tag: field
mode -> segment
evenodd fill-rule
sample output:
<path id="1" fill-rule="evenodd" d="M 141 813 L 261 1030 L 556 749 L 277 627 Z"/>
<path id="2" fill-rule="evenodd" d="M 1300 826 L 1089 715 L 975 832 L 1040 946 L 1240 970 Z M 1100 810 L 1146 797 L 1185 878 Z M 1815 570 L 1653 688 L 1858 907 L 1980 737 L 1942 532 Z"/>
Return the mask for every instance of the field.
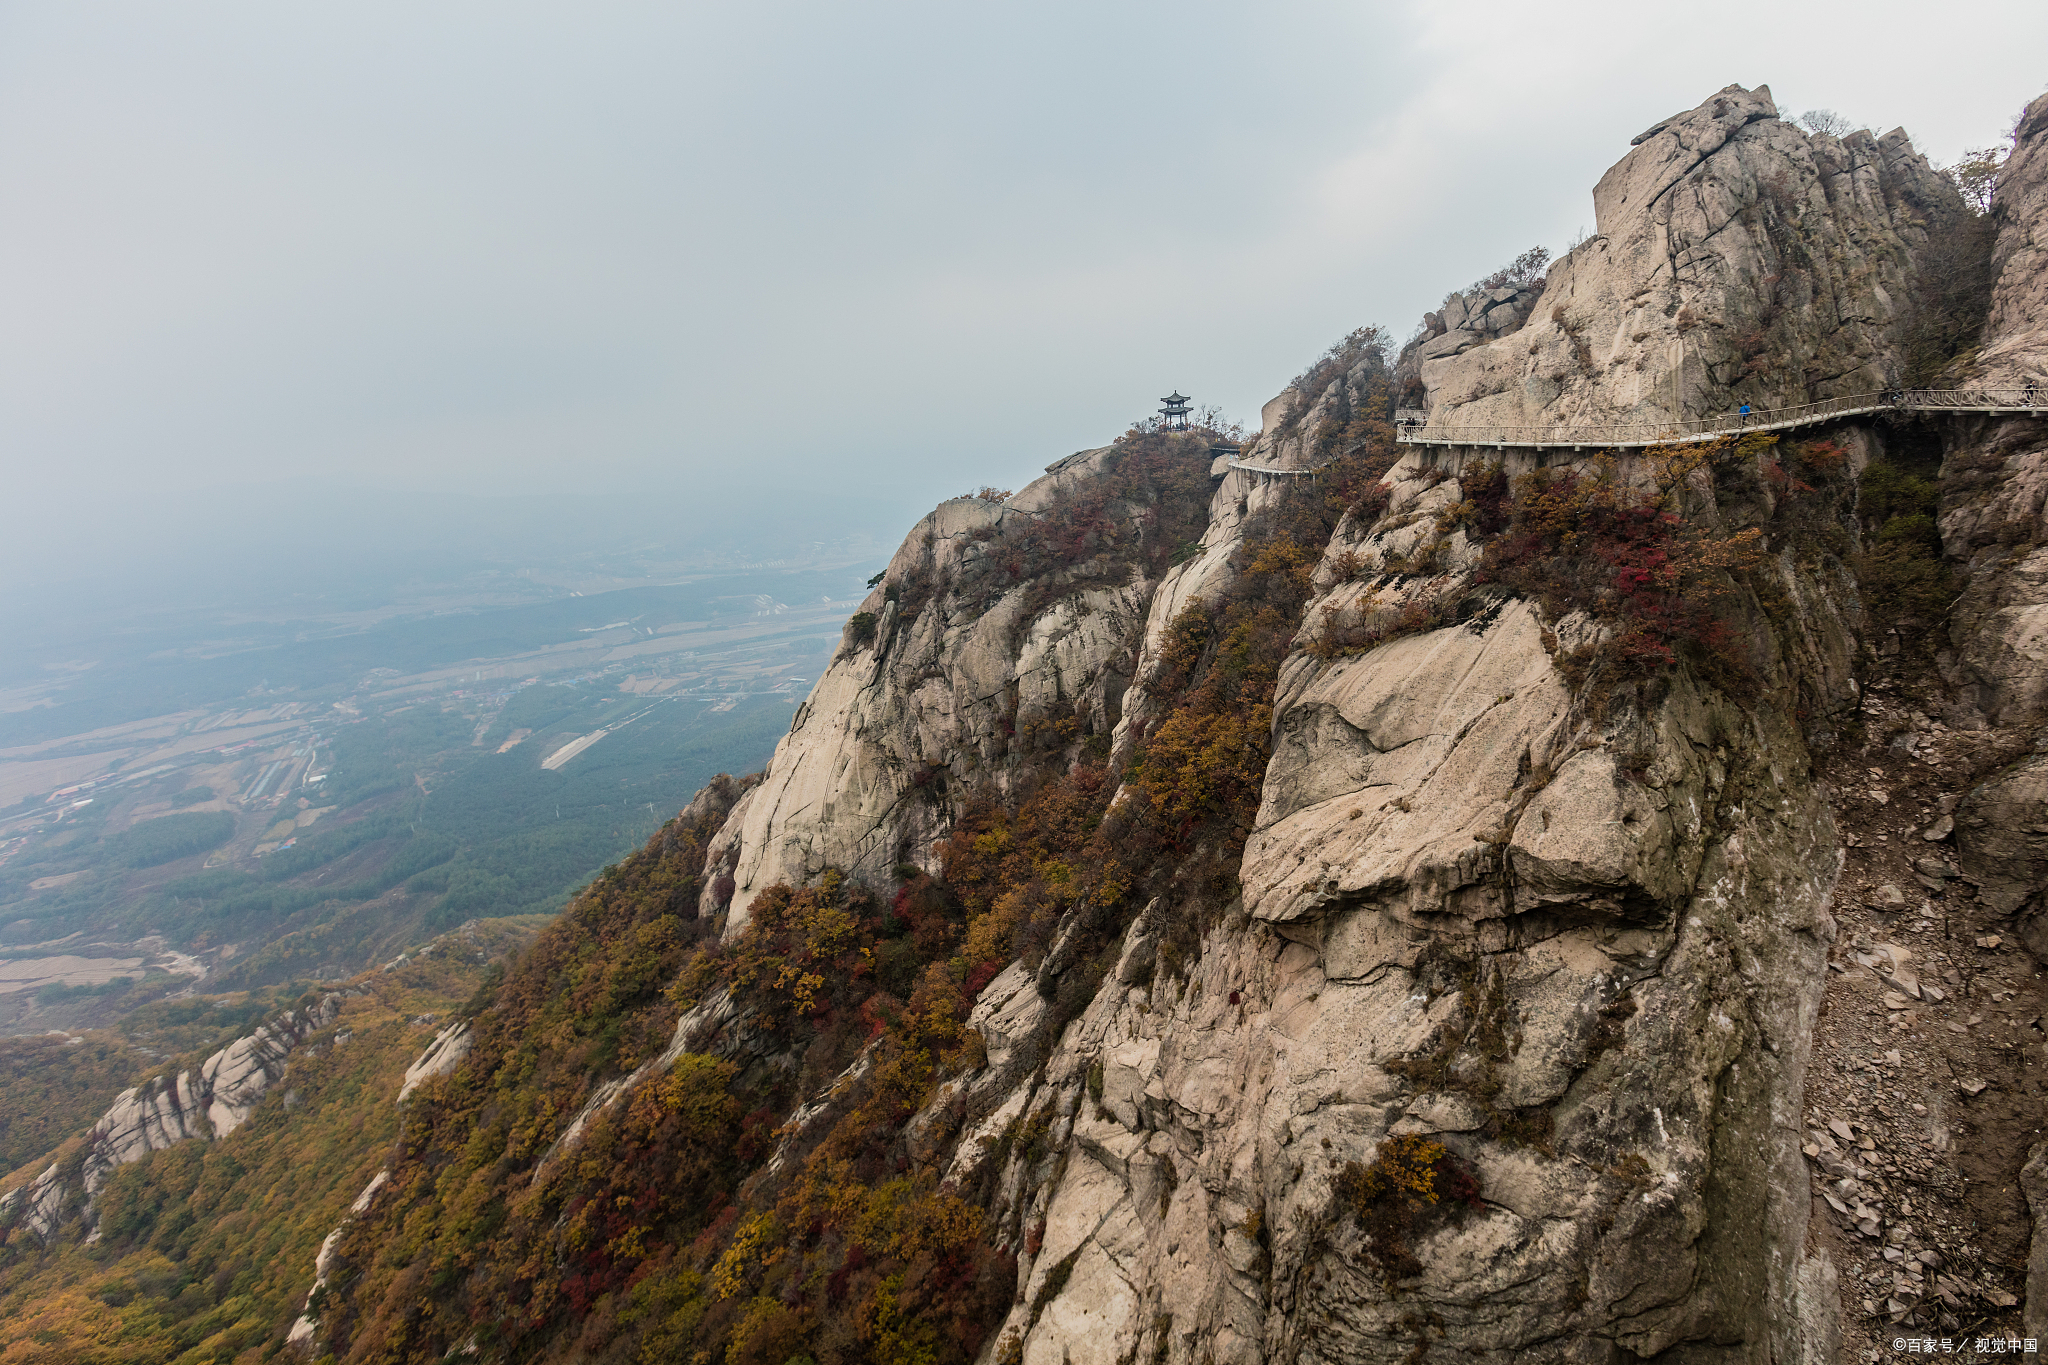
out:
<path id="1" fill-rule="evenodd" d="M 715 773 L 760 767 L 829 657 L 862 587 L 852 570 L 738 576 L 350 626 L 259 623 L 230 636 L 219 629 L 146 632 L 95 657 L 47 661 L 0 691 L 0 807 L 0 1036 L 102 1027 L 157 999 L 338 980 L 466 920 L 551 913 L 589 876 L 633 847 Z"/>

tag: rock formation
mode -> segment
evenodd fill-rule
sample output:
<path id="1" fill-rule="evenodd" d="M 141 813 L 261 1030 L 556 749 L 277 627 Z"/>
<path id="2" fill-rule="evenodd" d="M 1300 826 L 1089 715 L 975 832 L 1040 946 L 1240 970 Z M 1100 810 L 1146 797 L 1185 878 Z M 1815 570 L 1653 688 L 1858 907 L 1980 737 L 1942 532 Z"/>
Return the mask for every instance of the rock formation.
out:
<path id="1" fill-rule="evenodd" d="M 704 914 L 734 910 L 726 931 L 738 932 L 753 896 L 777 882 L 804 882 L 830 866 L 882 882 L 896 865 L 923 861 L 945 822 L 949 789 L 965 789 L 993 770 L 998 787 L 1016 736 L 1065 724 L 1105 735 L 1119 723 L 1147 602 L 1156 583 L 1146 577 L 1141 523 L 1150 509 L 1100 487 L 1122 456 L 1114 447 L 1079 452 L 1049 467 L 1046 475 L 1001 504 L 963 497 L 944 504 L 914 528 L 855 618 L 868 626 L 849 635 L 839 657 L 801 707 L 759 785 L 742 799 L 710 857 L 724 875 L 704 891 Z M 1091 492 L 1107 492 L 1098 552 L 1076 567 L 1020 584 L 1013 566 L 993 561 L 999 533 L 1025 534 L 1055 506 Z"/>
<path id="2" fill-rule="evenodd" d="M 1362 336 L 1336 349 L 1273 401 L 1239 465 L 1142 434 L 1069 457 L 1008 502 L 956 499 L 922 521 L 890 564 L 767 769 L 729 813 L 695 805 L 675 827 L 715 829 L 688 904 L 719 938 L 672 986 L 662 1034 L 609 1074 L 581 1073 L 510 1156 L 483 1086 L 526 1042 L 436 1040 L 459 1095 L 394 1162 L 393 1187 L 321 1261 L 358 1276 L 341 1328 L 425 1357 L 497 1340 L 473 1326 L 496 1311 L 523 1332 L 587 1330 L 454 1287 L 426 1308 L 386 1249 L 442 1215 L 441 1165 L 476 1146 L 532 1216 L 521 1264 L 576 1261 L 577 1311 L 613 1334 L 638 1270 L 590 1251 L 589 1210 L 657 1201 L 573 1153 L 648 1117 L 691 1057 L 730 1063 L 734 1087 L 781 1096 L 724 1213 L 690 1227 L 667 1270 L 678 1302 L 657 1352 L 701 1329 L 738 1359 L 842 1358 L 910 1341 L 912 1284 L 863 1271 L 895 1241 L 858 1232 L 920 1189 L 1016 1265 L 992 1320 L 945 1342 L 988 1363 L 1490 1361 L 1838 1361 L 1894 1332 L 2021 1322 L 2018 1271 L 2033 1246 L 2032 1295 L 2048 1278 L 2019 1190 L 2045 1211 L 2037 960 L 2048 959 L 2048 760 L 2034 736 L 2048 719 L 2048 425 L 2034 416 L 1847 421 L 1791 439 L 1615 454 L 1392 445 L 1394 404 L 1424 407 L 1432 427 L 1630 423 L 1855 393 L 1899 382 L 1908 305 L 1958 196 L 1900 134 L 1811 135 L 1779 119 L 1767 89 L 1729 88 L 1643 133 L 1594 191 L 1598 230 L 1533 284 L 1456 295 L 1392 364 Z M 999 971 L 929 922 L 921 977 L 828 1034 L 790 1033 L 832 983 L 750 929 L 775 888 L 818 887 L 818 935 L 852 934 L 842 883 L 909 917 L 956 830 L 1096 762 L 1125 783 L 1102 820 L 1156 797 L 1158 747 L 1193 656 L 1222 657 L 1204 621 L 1286 574 L 1300 590 L 1285 621 L 1255 815 L 1234 831 L 1147 847 L 1157 894 L 1076 896 Z M 1993 211 L 1995 284 L 1980 341 L 1943 361 L 1963 383 L 2048 376 L 2039 246 L 2048 227 L 2048 99 L 2030 108 Z M 889 1050 L 956 985 L 970 1002 L 957 1046 Z M 1330 522 L 1307 472 L 1349 470 L 1367 448 L 1387 456 Z M 971 1280 L 961 1257 L 901 1255 L 933 1284 Z M 797 1196 L 829 1170 L 832 1218 Z M 1018 875 L 1068 887 L 1074 868 L 1037 866 Z M 637 1249 L 653 1223 L 603 1235 Z M 758 982 L 810 981 L 785 1002 Z M 1223 766 L 1219 739 L 1187 765 Z"/>
<path id="3" fill-rule="evenodd" d="M 1594 189 L 1596 232 L 1551 265 L 1540 296 L 1525 308 L 1519 298 L 1497 304 L 1523 322 L 1512 328 L 1457 329 L 1419 341 L 1403 359 L 1403 373 L 1418 376 L 1434 427 L 1592 425 L 1704 417 L 1739 405 L 1781 406 L 1885 388 L 1899 377 L 1884 337 L 1930 213 L 1955 195 L 1898 129 L 1880 139 L 1859 131 L 1840 139 L 1806 132 L 1778 118 L 1768 88 L 1729 87 L 1704 104 L 1646 130 Z"/>
<path id="4" fill-rule="evenodd" d="M 402 1104 L 422 1083 L 450 1073 L 468 1056 L 471 1040 L 471 1029 L 468 1021 L 459 1021 L 442 1030 L 414 1064 L 407 1069 L 397 1100 Z"/>
<path id="5" fill-rule="evenodd" d="M 300 1316 L 294 1321 L 287 1334 L 286 1343 L 298 1352 L 310 1352 L 317 1340 L 319 1329 L 317 1305 L 335 1267 L 336 1249 L 350 1222 L 367 1212 L 378 1194 L 389 1181 L 389 1172 L 387 1168 L 378 1172 L 352 1202 L 345 1220 L 324 1238 L 316 1254 L 314 1268 L 315 1278 L 307 1293 Z"/>
<path id="6" fill-rule="evenodd" d="M 93 1199 L 117 1168 L 184 1141 L 223 1139 L 247 1120 L 270 1087 L 282 1076 L 287 1058 L 308 1036 L 334 1023 L 346 993 L 331 992 L 303 1010 L 286 1010 L 257 1026 L 252 1032 L 210 1055 L 199 1068 L 161 1076 L 122 1092 L 90 1132 L 77 1177 L 87 1222 L 93 1222 Z M 31 1185 L 0 1199 L 0 1220 L 18 1219 L 45 1241 L 65 1215 L 67 1187 L 60 1176 L 62 1163 L 52 1163 Z"/>
<path id="7" fill-rule="evenodd" d="M 2016 126 L 2014 147 L 1998 179 L 1996 199 L 1997 238 L 1992 259 L 1994 285 L 1984 344 L 1978 362 L 1977 380 L 1989 387 L 2048 386 L 2048 100 L 2037 99 L 2027 107 Z"/>

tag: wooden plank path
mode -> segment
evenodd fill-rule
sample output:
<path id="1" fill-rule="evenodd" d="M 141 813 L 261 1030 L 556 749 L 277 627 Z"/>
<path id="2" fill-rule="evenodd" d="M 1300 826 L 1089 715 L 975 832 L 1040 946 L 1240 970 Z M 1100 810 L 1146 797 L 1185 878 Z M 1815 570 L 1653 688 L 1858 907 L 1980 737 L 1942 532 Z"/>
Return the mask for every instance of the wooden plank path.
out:
<path id="1" fill-rule="evenodd" d="M 1397 417 L 1397 440 L 1404 444 L 1530 448 L 1608 449 L 1702 442 L 1748 433 L 1790 430 L 1866 414 L 1893 412 L 1941 412 L 2048 416 L 2048 389 L 1891 390 L 1853 395 L 1792 407 L 1753 410 L 1750 414 L 1728 413 L 1683 422 L 1550 427 L 1472 426 L 1432 427 L 1421 419 Z M 1265 469 L 1233 462 L 1233 466 L 1263 472 L 1302 472 Z"/>

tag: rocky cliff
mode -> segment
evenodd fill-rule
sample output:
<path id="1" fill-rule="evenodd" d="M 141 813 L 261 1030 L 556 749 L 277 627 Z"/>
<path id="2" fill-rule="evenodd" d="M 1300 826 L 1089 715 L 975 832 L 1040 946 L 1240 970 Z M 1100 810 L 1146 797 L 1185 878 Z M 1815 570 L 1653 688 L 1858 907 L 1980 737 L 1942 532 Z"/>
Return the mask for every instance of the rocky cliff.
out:
<path id="1" fill-rule="evenodd" d="M 324 1344 L 351 1360 L 439 1357 L 1110 1362 L 1506 1360 L 1838 1361 L 1898 1332 L 2018 1331 L 2046 1310 L 2048 1251 L 2024 1200 L 2048 1201 L 2039 1127 L 2048 758 L 2040 757 L 2044 422 L 2029 416 L 1870 419 L 1630 453 L 1399 446 L 1395 404 L 1427 408 L 1431 425 L 1553 426 L 1671 418 L 1883 388 L 1934 357 L 1955 382 L 2037 382 L 2048 364 L 2038 286 L 2048 100 L 2030 109 L 1989 219 L 1977 218 L 1901 134 L 1813 136 L 1778 118 L 1767 90 L 1733 87 L 1643 133 L 1594 191 L 1599 230 L 1534 281 L 1455 296 L 1399 357 L 1367 331 L 1345 339 L 1269 405 L 1241 460 L 1214 460 L 1208 435 L 1141 431 L 1059 462 L 1014 498 L 948 502 L 918 526 L 882 576 L 758 785 L 717 787 L 584 897 L 506 981 L 447 1075 L 420 1079 L 388 1184 L 321 1252 Z M 1923 326 L 1930 271 L 1974 250 L 1989 287 L 1974 315 Z"/>
<path id="2" fill-rule="evenodd" d="M 1431 322 L 1442 334 L 1422 340 L 1411 353 L 1434 424 L 1533 426 L 1663 421 L 1708 416 L 1740 405 L 1782 406 L 1884 388 L 1900 380 L 1898 356 L 1886 337 L 1932 219 L 1950 210 L 1956 194 L 1897 129 L 1887 134 L 1811 135 L 1780 119 L 1768 89 L 1731 88 L 1646 130 L 1594 189 L 1595 233 L 1553 263 L 1538 295 L 1526 290 L 1491 305 L 1475 325 L 1456 316 L 1474 309 L 1463 299 Z M 1509 330 L 1491 321 L 1505 310 Z"/>
<path id="3" fill-rule="evenodd" d="M 168 1073 L 122 1092 L 88 1135 L 72 1183 L 66 1181 L 63 1161 L 52 1162 L 32 1182 L 0 1198 L 0 1224 L 19 1225 L 46 1242 L 79 1200 L 88 1224 L 95 1223 L 93 1201 L 115 1169 L 184 1141 L 222 1139 L 246 1122 L 271 1086 L 281 1078 L 288 1056 L 310 1036 L 334 1023 L 347 993 L 332 991 L 300 1010 L 286 1010 L 256 1026 L 251 1032 L 208 1056 L 197 1068 Z"/>

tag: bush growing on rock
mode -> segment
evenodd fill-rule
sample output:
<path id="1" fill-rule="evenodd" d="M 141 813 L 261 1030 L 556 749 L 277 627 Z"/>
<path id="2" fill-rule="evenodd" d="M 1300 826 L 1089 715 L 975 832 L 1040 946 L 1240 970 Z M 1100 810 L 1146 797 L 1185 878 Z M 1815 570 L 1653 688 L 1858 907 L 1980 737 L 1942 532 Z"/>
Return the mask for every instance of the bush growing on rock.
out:
<path id="1" fill-rule="evenodd" d="M 1347 1162 L 1337 1182 L 1337 1198 L 1356 1218 L 1367 1236 L 1366 1255 L 1384 1274 L 1389 1285 L 1422 1274 L 1422 1267 L 1411 1246 L 1416 1236 L 1469 1209 L 1484 1207 L 1479 1185 L 1470 1168 L 1437 1140 L 1415 1134 L 1389 1136 L 1380 1146 L 1370 1164 Z"/>
<path id="2" fill-rule="evenodd" d="M 1752 526 L 1722 537 L 1686 520 L 1674 509 L 1675 492 L 1692 472 L 1729 457 L 1754 459 L 1771 444 L 1770 438 L 1747 437 L 1724 448 L 1698 448 L 1679 457 L 1651 457 L 1655 480 L 1647 489 L 1622 479 L 1612 458 L 1603 458 L 1590 469 L 1538 470 L 1515 482 L 1512 500 L 1503 506 L 1506 528 L 1486 545 L 1474 580 L 1504 586 L 1538 603 L 1552 622 L 1579 611 L 1610 627 L 1610 638 L 1586 664 L 1599 663 L 1611 681 L 1643 678 L 1684 659 L 1720 685 L 1740 693 L 1754 688 L 1755 677 L 1737 632 L 1735 576 L 1754 568 L 1762 559 L 1761 532 Z"/>

